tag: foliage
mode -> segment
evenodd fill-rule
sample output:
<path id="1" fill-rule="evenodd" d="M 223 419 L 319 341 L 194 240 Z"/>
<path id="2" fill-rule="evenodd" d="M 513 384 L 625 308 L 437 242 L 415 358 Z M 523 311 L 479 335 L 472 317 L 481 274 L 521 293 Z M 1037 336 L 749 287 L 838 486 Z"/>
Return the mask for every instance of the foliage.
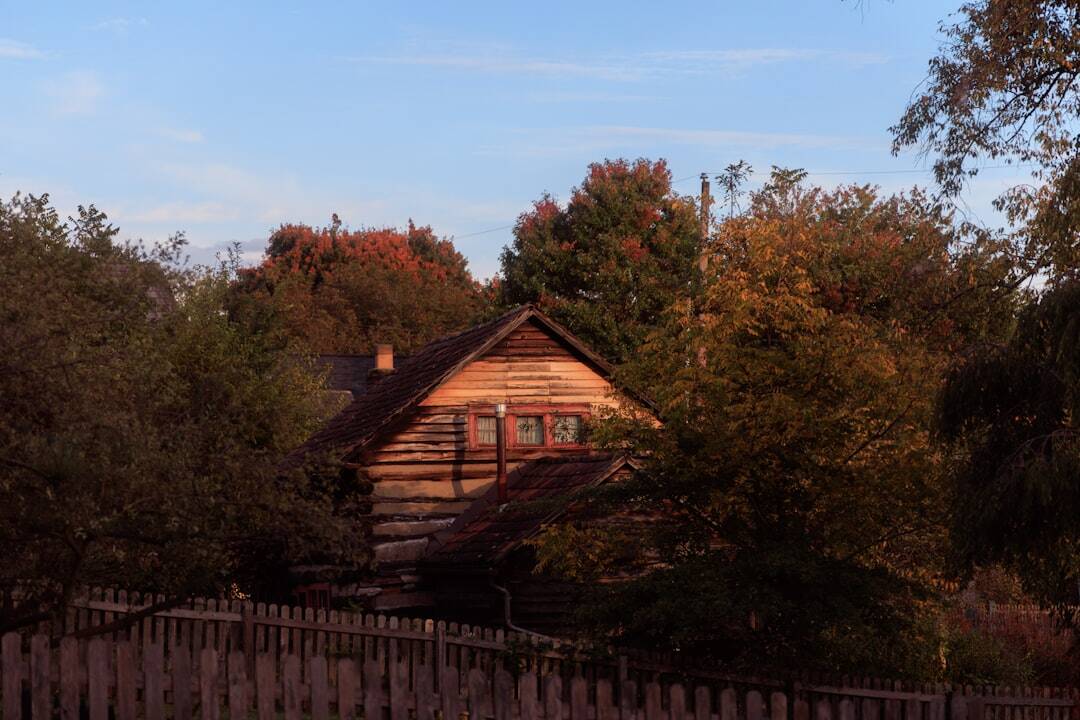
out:
<path id="1" fill-rule="evenodd" d="M 991 160 L 1032 164 L 1034 184 L 1015 187 L 999 199 L 999 206 L 1007 211 L 1010 220 L 1017 228 L 1017 260 L 1027 273 L 1034 273 L 1050 264 L 1058 272 L 1070 274 L 1080 256 L 1077 233 L 1080 204 L 1080 146 L 1076 120 L 1080 117 L 1080 94 L 1076 83 L 1080 69 L 1080 38 L 1075 30 L 1080 21 L 1080 7 L 1068 0 L 976 0 L 961 5 L 958 22 L 942 28 L 947 40 L 930 63 L 928 80 L 894 129 L 894 150 L 916 145 L 933 156 L 936 177 L 946 195 L 958 195 L 968 178 L 977 174 L 979 165 Z"/>
<path id="2" fill-rule="evenodd" d="M 1021 575 L 1027 588 L 1046 603 L 1076 602 L 1080 571 L 1080 490 L 1075 482 L 1080 464 L 1080 432 L 1075 423 L 1080 404 L 1080 283 L 1073 281 L 1058 285 L 1023 309 L 1014 332 L 1005 343 L 983 347 L 963 357 L 949 377 L 940 406 L 940 432 L 952 451 L 956 492 L 968 500 L 958 505 L 953 537 L 960 557 L 965 564 L 1004 561 Z"/>
<path id="3" fill-rule="evenodd" d="M 367 561 L 351 522 L 337 519 L 332 510 L 350 503 L 347 491 L 308 481 L 302 472 L 279 476 L 276 466 L 283 453 L 302 440 L 319 422 L 319 383 L 304 363 L 265 335 L 251 334 L 224 313 L 230 274 L 227 268 L 180 271 L 170 265 L 181 243 L 153 252 L 116 242 L 117 230 L 94 207 L 79 210 L 79 216 L 63 223 L 44 197 L 20 196 L 0 206 L 0 336 L 5 351 L 0 361 L 0 394 L 5 400 L 0 421 L 0 545 L 5 549 L 0 594 L 21 600 L 0 610 L 0 626 L 10 626 L 58 609 L 85 582 L 178 594 L 215 593 L 234 583 L 248 590 L 267 587 L 288 564 L 319 548 L 357 566 Z"/>
<path id="4" fill-rule="evenodd" d="M 485 308 L 486 298 L 451 241 L 436 238 L 430 227 L 416 227 L 411 223 L 405 233 L 390 229 L 344 230 L 336 216 L 329 227 L 315 229 L 304 225 L 282 225 L 269 239 L 264 262 L 256 268 L 241 270 L 231 308 L 234 316 L 295 342 L 304 350 L 315 353 L 370 354 L 375 343 L 392 343 L 397 351 L 408 353 L 436 338 L 471 325 Z"/>
<path id="5" fill-rule="evenodd" d="M 533 302 L 564 324 L 607 359 L 617 363 L 629 359 L 656 325 L 658 316 L 691 281 L 700 244 L 699 226 L 693 202 L 674 193 L 666 163 L 641 159 L 632 163 L 622 160 L 593 164 L 581 186 L 573 190 L 568 204 L 562 208 L 551 195 L 545 195 L 517 220 L 513 244 L 502 252 L 501 298 L 506 305 Z"/>
<path id="6" fill-rule="evenodd" d="M 721 224 L 706 284 L 691 313 L 685 301 L 666 313 L 665 324 L 623 370 L 624 382 L 650 387 L 664 419 L 662 427 L 616 416 L 598 430 L 601 439 L 646 457 L 645 473 L 594 497 L 595 511 L 624 510 L 655 515 L 641 544 L 643 562 L 660 562 L 661 569 L 604 590 L 585 622 L 628 642 L 708 654 L 738 667 L 787 666 L 917 674 L 937 661 L 933 632 L 921 621 L 929 580 L 939 576 L 947 503 L 940 456 L 929 440 L 933 401 L 951 351 L 977 337 L 998 332 L 1008 309 L 992 291 L 1010 266 L 992 251 L 962 246 L 947 214 L 920 194 L 881 199 L 872 188 L 852 187 L 833 192 L 801 189 L 798 174 L 780 170 L 766 190 L 753 196 L 749 213 Z M 554 544 L 565 529 L 553 526 L 539 542 Z"/>

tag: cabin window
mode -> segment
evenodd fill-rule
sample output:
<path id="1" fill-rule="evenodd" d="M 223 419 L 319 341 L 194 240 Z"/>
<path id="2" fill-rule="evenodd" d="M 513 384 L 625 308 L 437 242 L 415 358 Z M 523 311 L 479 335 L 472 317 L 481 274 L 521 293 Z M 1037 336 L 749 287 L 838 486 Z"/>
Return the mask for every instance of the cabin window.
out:
<path id="1" fill-rule="evenodd" d="M 524 404 L 508 406 L 506 416 L 507 448 L 512 451 L 516 448 L 520 450 L 547 448 L 564 450 L 584 447 L 586 443 L 586 426 L 591 415 L 591 406 L 586 404 Z M 468 418 L 468 447 L 475 449 L 491 449 L 497 446 L 497 419 L 494 414 L 495 405 L 484 404 L 471 407 Z"/>
<path id="2" fill-rule="evenodd" d="M 477 445 L 496 445 L 497 441 L 496 416 L 476 416 Z"/>
<path id="3" fill-rule="evenodd" d="M 544 446 L 545 433 L 544 432 L 544 417 L 540 415 L 524 415 L 516 417 L 517 441 L 517 445 Z"/>
<path id="4" fill-rule="evenodd" d="M 583 442 L 583 425 L 582 416 L 577 414 L 570 414 L 566 415 L 552 415 L 551 430 L 553 443 L 557 445 L 577 445 Z"/>

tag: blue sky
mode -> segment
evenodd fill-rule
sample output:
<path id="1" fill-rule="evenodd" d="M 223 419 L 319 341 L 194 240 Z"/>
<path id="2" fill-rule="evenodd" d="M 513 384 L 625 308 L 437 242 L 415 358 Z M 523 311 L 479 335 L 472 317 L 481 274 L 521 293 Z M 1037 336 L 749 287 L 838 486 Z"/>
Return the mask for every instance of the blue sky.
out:
<path id="1" fill-rule="evenodd" d="M 957 8 L 958 0 L 851 0 L 611 2 L 161 3 L 0 2 L 0 194 L 50 192 L 61 211 L 93 202 L 131 237 L 154 241 L 183 229 L 200 261 L 227 242 L 239 241 L 255 259 L 273 227 L 290 220 L 324 225 L 334 211 L 350 226 L 403 226 L 409 218 L 454 238 L 479 277 L 493 274 L 515 218 L 546 190 L 565 200 L 591 162 L 614 157 L 667 158 L 680 192 L 696 193 L 697 175 L 745 158 L 762 174 L 773 164 L 810 169 L 821 184 L 866 180 L 891 191 L 931 180 L 927 173 L 866 174 L 925 167 L 915 155 L 890 156 L 888 127 L 896 121 L 938 44 L 937 24 Z M 965 199 L 972 213 L 988 214 L 990 198 L 1016 178 L 1017 169 L 981 175 Z"/>

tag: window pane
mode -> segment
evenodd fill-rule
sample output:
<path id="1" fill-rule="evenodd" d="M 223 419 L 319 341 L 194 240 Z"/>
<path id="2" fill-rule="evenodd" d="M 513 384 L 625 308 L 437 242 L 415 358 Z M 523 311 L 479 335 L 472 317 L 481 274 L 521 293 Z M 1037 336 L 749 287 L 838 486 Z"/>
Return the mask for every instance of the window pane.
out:
<path id="1" fill-rule="evenodd" d="M 553 442 L 557 444 L 579 444 L 582 440 L 582 434 L 583 424 L 581 415 L 557 415 L 553 417 L 552 428 Z"/>
<path id="2" fill-rule="evenodd" d="M 516 418 L 517 436 L 517 443 L 520 445 L 544 445 L 544 435 L 543 420 L 542 416 L 519 416 Z"/>
<path id="3" fill-rule="evenodd" d="M 496 427 L 496 418 L 493 416 L 477 416 L 477 442 L 481 445 L 495 445 L 497 442 Z"/>

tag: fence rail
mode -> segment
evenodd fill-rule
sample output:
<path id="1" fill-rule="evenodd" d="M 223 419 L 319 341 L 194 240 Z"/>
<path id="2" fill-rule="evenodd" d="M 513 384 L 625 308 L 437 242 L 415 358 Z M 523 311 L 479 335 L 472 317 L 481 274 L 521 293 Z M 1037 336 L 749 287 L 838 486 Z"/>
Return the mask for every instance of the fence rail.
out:
<path id="1" fill-rule="evenodd" d="M 881 720 L 1080 720 L 1077 691 L 1051 688 L 991 688 L 917 684 L 865 678 L 825 678 L 811 675 L 785 680 L 736 676 L 680 665 L 661 655 L 586 656 L 571 645 L 543 644 L 532 636 L 448 623 L 275 606 L 228 600 L 197 600 L 144 617 L 127 630 L 86 634 L 163 598 L 95 590 L 72 605 L 62 627 L 31 636 L 8 634 L 0 641 L 0 688 L 2 720 L 75 720 L 179 720 L 245 717 L 326 720 L 330 717 L 371 720 L 458 720 L 462 711 L 479 720 Z"/>

